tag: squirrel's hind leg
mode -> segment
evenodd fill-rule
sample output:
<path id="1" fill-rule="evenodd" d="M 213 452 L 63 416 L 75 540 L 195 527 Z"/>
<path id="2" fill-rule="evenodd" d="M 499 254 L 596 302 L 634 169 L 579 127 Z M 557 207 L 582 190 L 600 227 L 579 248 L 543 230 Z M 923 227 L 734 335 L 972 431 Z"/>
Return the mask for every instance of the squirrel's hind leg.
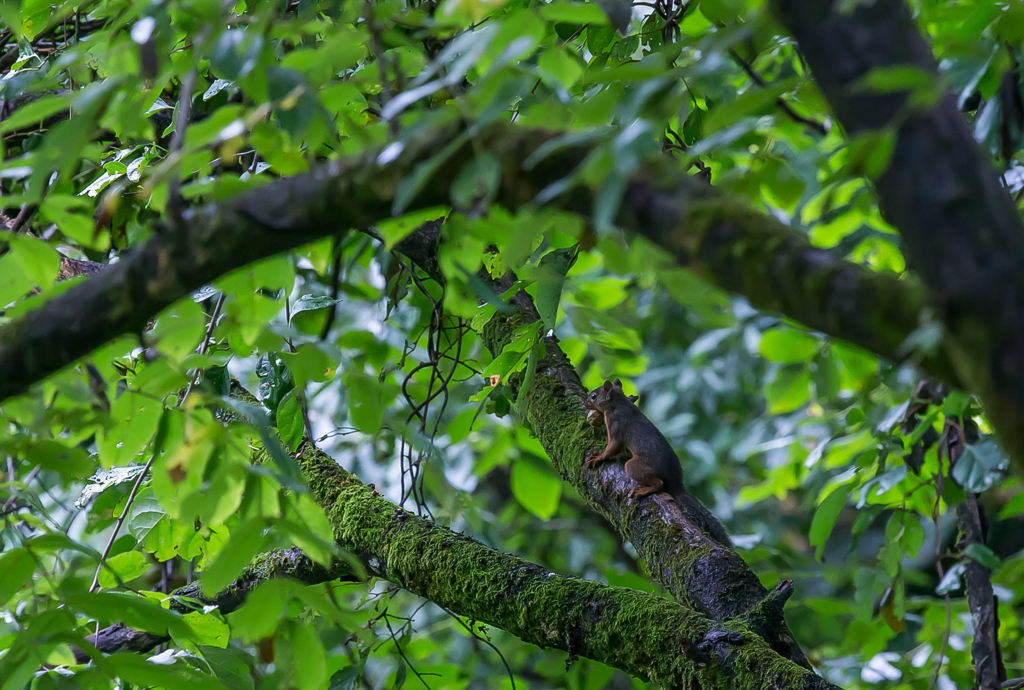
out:
<path id="1" fill-rule="evenodd" d="M 634 455 L 625 465 L 625 470 L 628 476 L 641 485 L 630 492 L 630 498 L 641 498 L 659 491 L 663 489 L 664 485 L 663 481 L 650 467 L 643 459 Z"/>

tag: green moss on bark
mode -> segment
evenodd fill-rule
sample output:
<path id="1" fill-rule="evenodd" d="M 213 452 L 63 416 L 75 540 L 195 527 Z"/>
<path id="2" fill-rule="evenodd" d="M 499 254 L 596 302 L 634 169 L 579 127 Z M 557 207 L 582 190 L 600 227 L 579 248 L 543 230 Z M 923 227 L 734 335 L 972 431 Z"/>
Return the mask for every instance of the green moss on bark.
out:
<path id="1" fill-rule="evenodd" d="M 301 448 L 297 461 L 310 486 L 313 497 L 326 511 L 338 545 L 359 557 L 371 572 L 458 615 L 498 627 L 528 642 L 565 651 L 571 657 L 588 657 L 665 687 L 690 689 L 697 680 L 704 688 L 751 688 L 800 687 L 816 683 L 814 673 L 778 656 L 764 642 L 737 623 L 724 626 L 688 608 L 655 595 L 559 575 L 405 511 L 376 493 L 310 443 Z M 703 649 L 712 662 L 702 665 L 685 654 L 683 640 Z M 724 638 L 733 629 L 743 630 L 741 643 Z"/>

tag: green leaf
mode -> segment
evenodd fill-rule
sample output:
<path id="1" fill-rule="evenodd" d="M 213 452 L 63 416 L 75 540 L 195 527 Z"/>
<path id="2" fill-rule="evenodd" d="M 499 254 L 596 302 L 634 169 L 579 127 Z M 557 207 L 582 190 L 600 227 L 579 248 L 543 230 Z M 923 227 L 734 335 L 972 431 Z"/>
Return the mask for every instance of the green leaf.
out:
<path id="1" fill-rule="evenodd" d="M 959 417 L 966 413 L 971 403 L 971 396 L 959 390 L 952 390 L 942 402 L 942 413 L 948 416 Z"/>
<path id="2" fill-rule="evenodd" d="M 45 95 L 30 103 L 22 106 L 8 116 L 0 125 L 0 134 L 5 134 L 42 121 L 59 112 L 67 110 L 74 95 L 74 92 L 65 94 Z"/>
<path id="3" fill-rule="evenodd" d="M 818 350 L 818 340 L 813 336 L 803 331 L 785 327 L 778 327 L 763 334 L 759 346 L 759 352 L 768 360 L 787 364 L 803 362 L 811 359 Z"/>
<path id="4" fill-rule="evenodd" d="M 203 338 L 207 327 L 205 315 L 201 306 L 189 298 L 185 298 L 159 314 L 151 334 L 152 338 L 161 354 L 175 361 L 180 361 L 195 352 Z"/>
<path id="5" fill-rule="evenodd" d="M 496 194 L 500 179 L 501 171 L 500 163 L 492 153 L 485 151 L 476 157 L 462 169 L 452 182 L 450 194 L 453 204 L 457 209 L 470 210 L 480 205 L 485 206 L 491 202 Z"/>
<path id="6" fill-rule="evenodd" d="M 263 519 L 250 519 L 233 530 L 230 540 L 218 554 L 211 565 L 202 572 L 201 584 L 204 596 L 212 596 L 232 583 L 261 548 L 266 540 L 262 533 L 265 525 Z"/>
<path id="7" fill-rule="evenodd" d="M 837 488 L 820 503 L 813 517 L 809 533 L 809 545 L 816 547 L 816 559 L 820 561 L 824 548 L 845 505 L 847 497 L 851 489 L 850 485 L 844 485 Z"/>
<path id="8" fill-rule="evenodd" d="M 68 605 L 99 621 L 119 621 L 128 626 L 162 635 L 170 634 L 180 637 L 187 637 L 191 631 L 187 624 L 181 616 L 166 609 L 144 597 L 126 593 L 98 592 L 99 593 L 69 595 L 66 600 Z"/>
<path id="9" fill-rule="evenodd" d="M 216 677 L 230 690 L 254 690 L 255 683 L 247 663 L 248 655 L 236 646 L 228 646 L 222 649 L 212 646 L 200 646 L 200 651 Z"/>
<path id="10" fill-rule="evenodd" d="M 543 51 L 538 61 L 538 69 L 539 75 L 546 83 L 560 86 L 564 89 L 569 89 L 576 83 L 583 74 L 585 68 L 578 58 L 561 47 L 553 46 Z"/>
<path id="11" fill-rule="evenodd" d="M 291 311 L 292 316 L 302 312 L 323 309 L 338 304 L 341 300 L 322 295 L 303 294 L 292 304 Z"/>
<path id="12" fill-rule="evenodd" d="M 93 461 L 85 450 L 78 446 L 70 447 L 53 439 L 38 439 L 27 449 L 26 456 L 31 465 L 39 465 L 42 469 L 61 473 L 65 481 L 72 481 L 80 478 L 90 473 L 95 466 Z"/>
<path id="13" fill-rule="evenodd" d="M 131 506 L 127 521 L 128 530 L 138 543 L 144 542 L 151 531 L 161 520 L 165 518 L 166 514 L 159 501 L 149 490 L 137 495 Z"/>
<path id="14" fill-rule="evenodd" d="M 277 580 L 270 580 L 259 585 L 254 591 L 250 593 L 241 609 L 228 616 L 234 633 L 247 643 L 268 638 L 274 631 L 284 611 L 286 600 L 285 592 L 281 582 Z"/>
<path id="15" fill-rule="evenodd" d="M 810 374 L 805 368 L 797 367 L 790 367 L 779 371 L 775 377 L 768 385 L 765 392 L 768 404 L 768 411 L 772 414 L 782 414 L 794 411 L 806 404 L 810 397 Z"/>
<path id="16" fill-rule="evenodd" d="M 31 581 L 36 565 L 35 560 L 25 548 L 16 546 L 0 556 L 0 602 L 6 603 L 20 590 Z"/>
<path id="17" fill-rule="evenodd" d="M 303 625 L 296 625 L 291 627 L 292 646 L 293 656 L 292 660 L 295 677 L 300 690 L 320 690 L 327 679 L 327 669 L 324 649 L 319 638 L 310 628 Z"/>
<path id="18" fill-rule="evenodd" d="M 290 390 L 281 401 L 277 411 L 276 420 L 278 430 L 282 441 L 292 452 L 296 451 L 301 443 L 305 429 L 302 410 L 294 390 Z"/>
<path id="19" fill-rule="evenodd" d="M 332 359 L 316 345 L 311 343 L 306 343 L 298 347 L 295 354 L 281 352 L 280 357 L 286 364 L 294 379 L 296 386 L 303 390 L 307 382 L 321 382 L 327 380 L 330 376 L 332 371 L 338 364 L 337 359 Z"/>
<path id="20" fill-rule="evenodd" d="M 20 267 L 22 273 L 33 285 L 45 289 L 52 285 L 60 269 L 60 256 L 58 252 L 43 241 L 27 235 L 17 234 L 8 238 L 13 256 Z"/>
<path id="21" fill-rule="evenodd" d="M 342 376 L 342 381 L 347 390 L 348 410 L 352 424 L 360 431 L 368 435 L 376 435 L 380 430 L 383 422 L 382 395 L 380 384 L 359 370 L 346 370 Z"/>
<path id="22" fill-rule="evenodd" d="M 999 557 L 988 547 L 979 543 L 970 543 L 964 551 L 965 555 L 992 571 L 998 570 L 1000 563 Z"/>
<path id="23" fill-rule="evenodd" d="M 214 613 L 206 613 L 199 611 L 193 611 L 183 616 L 193 632 L 191 639 L 194 643 L 223 649 L 228 645 L 230 637 L 230 629 L 226 622 L 218 615 Z"/>
<path id="24" fill-rule="evenodd" d="M 128 684 L 145 687 L 157 687 L 167 690 L 223 690 L 223 685 L 215 678 L 193 669 L 182 663 L 176 663 L 169 666 L 155 664 L 134 652 L 123 652 L 106 657 L 103 661 L 102 668 L 111 675 L 119 677 Z"/>
<path id="25" fill-rule="evenodd" d="M 513 466 L 511 476 L 511 485 L 512 491 L 518 502 L 531 513 L 543 520 L 549 520 L 556 512 L 559 505 L 562 489 L 560 479 L 551 473 L 540 469 L 532 460 L 518 459 Z"/>
<path id="26" fill-rule="evenodd" d="M 574 247 L 554 250 L 543 256 L 540 262 L 537 277 L 537 286 L 535 304 L 546 329 L 550 330 L 555 327 L 558 308 L 566 275 L 575 259 L 576 251 Z"/>
<path id="27" fill-rule="evenodd" d="M 986 490 L 1001 480 L 1008 466 L 1008 459 L 1002 451 L 994 441 L 986 439 L 974 444 L 966 445 L 963 452 L 953 465 L 952 475 L 957 484 L 971 493 L 980 493 Z"/>
<path id="28" fill-rule="evenodd" d="M 608 17 L 599 5 L 584 3 L 574 3 L 557 1 L 541 6 L 540 11 L 541 16 L 550 22 L 559 23 L 599 25 L 608 23 Z"/>
<path id="29" fill-rule="evenodd" d="M 122 553 L 107 559 L 104 568 L 100 570 L 99 582 L 102 588 L 110 588 L 118 586 L 118 578 L 122 582 L 127 583 L 143 575 L 149 568 L 149 563 L 143 553 L 135 551 Z"/>
<path id="30" fill-rule="evenodd" d="M 21 264 L 12 252 L 0 257 L 0 308 L 4 307 L 28 294 L 33 289 L 33 283 L 25 273 Z"/>

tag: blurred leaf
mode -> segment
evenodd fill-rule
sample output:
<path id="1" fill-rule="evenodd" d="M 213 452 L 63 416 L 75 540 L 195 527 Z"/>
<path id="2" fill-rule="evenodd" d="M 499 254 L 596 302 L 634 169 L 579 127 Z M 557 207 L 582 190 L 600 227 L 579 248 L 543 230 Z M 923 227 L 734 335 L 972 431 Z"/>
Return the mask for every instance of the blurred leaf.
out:
<path id="1" fill-rule="evenodd" d="M 546 329 L 551 329 L 555 328 L 558 307 L 566 274 L 575 259 L 576 250 L 572 248 L 565 248 L 552 251 L 542 257 L 538 271 L 537 290 L 535 302 L 537 310 L 540 315 Z"/>
<path id="2" fill-rule="evenodd" d="M 959 590 L 961 586 L 961 580 L 966 568 L 966 564 L 962 562 L 958 562 L 947 570 L 940 581 L 935 590 L 936 595 L 942 596 L 954 591 Z"/>
<path id="3" fill-rule="evenodd" d="M 561 481 L 555 476 L 538 468 L 532 461 L 520 459 L 513 464 L 511 478 L 511 485 L 512 491 L 517 500 L 522 506 L 542 520 L 548 520 L 554 515 L 558 508 L 561 495 Z"/>
<path id="4" fill-rule="evenodd" d="M 376 434 L 381 428 L 383 420 L 382 397 L 380 386 L 377 381 L 372 379 L 361 371 L 346 370 L 342 376 L 342 382 L 348 392 L 348 410 L 353 425 L 365 434 L 370 435 Z"/>
<path id="5" fill-rule="evenodd" d="M 292 452 L 296 451 L 302 440 L 305 429 L 302 411 L 294 390 L 290 390 L 281 401 L 276 417 L 277 427 L 280 433 L 282 441 Z"/>
<path id="6" fill-rule="evenodd" d="M 144 554 L 134 551 L 122 553 L 107 559 L 105 566 L 100 572 L 99 581 L 102 588 L 110 588 L 118 586 L 118 577 L 121 582 L 127 583 L 143 575 L 149 568 L 149 563 Z"/>
<path id="7" fill-rule="evenodd" d="M 968 491 L 974 493 L 980 493 L 989 488 L 1001 479 L 1008 466 L 1008 459 L 993 440 L 983 440 L 977 443 L 965 445 L 963 452 L 953 465 L 952 476 L 956 483 Z"/>
<path id="8" fill-rule="evenodd" d="M 965 555 L 976 561 L 987 568 L 993 571 L 999 570 L 1000 562 L 999 557 L 988 547 L 979 543 L 970 543 L 964 551 Z"/>
<path id="9" fill-rule="evenodd" d="M 303 294 L 293 304 L 291 308 L 291 312 L 293 316 L 301 312 L 321 309 L 334 306 L 340 302 L 341 300 L 326 296 L 322 296 L 307 294 Z"/>
<path id="10" fill-rule="evenodd" d="M 0 602 L 8 602 L 14 594 L 30 582 L 36 567 L 36 561 L 24 547 L 15 547 L 0 556 Z"/>
<path id="11" fill-rule="evenodd" d="M 250 519 L 232 531 L 231 539 L 218 554 L 210 566 L 202 572 L 201 581 L 204 596 L 210 597 L 228 586 L 263 546 L 265 539 L 263 534 L 264 524 L 261 519 Z"/>
<path id="12" fill-rule="evenodd" d="M 818 340 L 808 333 L 789 328 L 780 327 L 768 331 L 762 335 L 759 347 L 760 352 L 767 360 L 788 364 L 807 361 L 814 355 L 818 347 Z"/>
<path id="13" fill-rule="evenodd" d="M 813 517 L 809 534 L 809 543 L 816 548 L 816 557 L 820 562 L 824 548 L 840 514 L 845 506 L 847 497 L 851 488 L 848 484 L 837 488 L 820 503 Z"/>

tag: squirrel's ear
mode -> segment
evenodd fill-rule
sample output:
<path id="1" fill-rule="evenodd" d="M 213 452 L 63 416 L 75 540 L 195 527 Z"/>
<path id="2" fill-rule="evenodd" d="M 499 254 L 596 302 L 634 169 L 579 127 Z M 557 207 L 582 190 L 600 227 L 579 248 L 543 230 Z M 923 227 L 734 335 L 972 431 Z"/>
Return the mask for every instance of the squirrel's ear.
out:
<path id="1" fill-rule="evenodd" d="M 614 386 L 617 388 L 622 389 L 622 385 L 620 380 L 617 377 L 614 382 Z"/>
<path id="2" fill-rule="evenodd" d="M 612 384 L 610 381 L 606 380 L 603 385 L 603 390 L 607 391 L 612 389 Z"/>

